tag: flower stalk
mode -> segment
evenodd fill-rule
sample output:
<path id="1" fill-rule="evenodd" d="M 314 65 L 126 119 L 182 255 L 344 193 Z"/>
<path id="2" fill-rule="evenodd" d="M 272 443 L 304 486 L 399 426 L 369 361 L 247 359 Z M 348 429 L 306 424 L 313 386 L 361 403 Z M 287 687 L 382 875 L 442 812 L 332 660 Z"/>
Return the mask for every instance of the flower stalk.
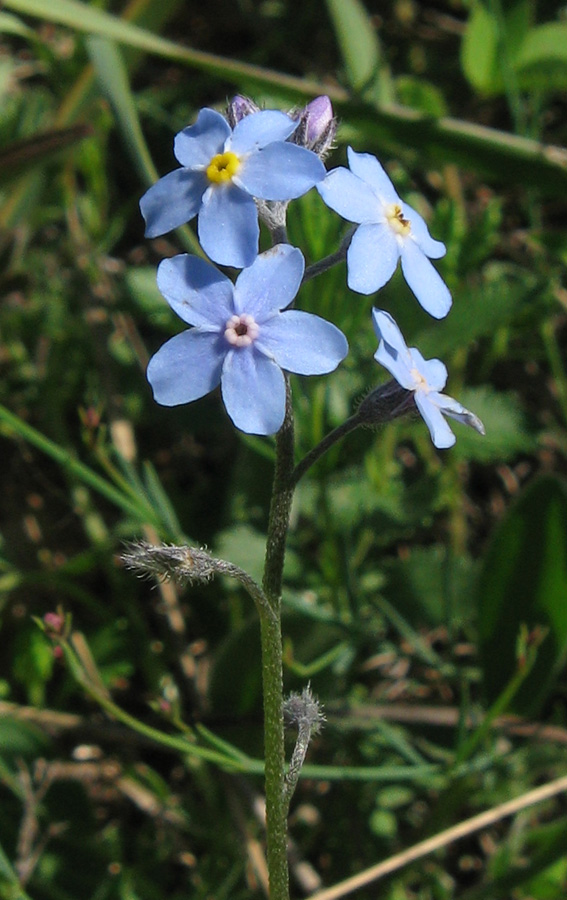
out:
<path id="1" fill-rule="evenodd" d="M 286 376 L 286 408 L 284 422 L 276 437 L 276 458 L 268 530 L 263 581 L 263 590 L 273 615 L 268 615 L 263 609 L 260 615 L 263 683 L 267 854 L 271 900 L 289 900 L 289 874 L 287 856 L 287 804 L 285 794 L 285 761 L 283 695 L 283 654 L 281 624 L 281 596 L 285 551 L 293 494 L 292 474 L 294 459 L 294 427 L 289 378 Z"/>

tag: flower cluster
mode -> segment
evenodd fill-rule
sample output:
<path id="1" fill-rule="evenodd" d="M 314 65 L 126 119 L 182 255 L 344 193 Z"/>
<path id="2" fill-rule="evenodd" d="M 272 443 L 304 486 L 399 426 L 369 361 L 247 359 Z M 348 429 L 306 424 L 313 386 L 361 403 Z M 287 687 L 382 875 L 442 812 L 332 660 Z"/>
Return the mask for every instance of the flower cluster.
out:
<path id="1" fill-rule="evenodd" d="M 211 109 L 200 110 L 196 122 L 175 136 L 174 153 L 180 167 L 162 178 L 145 193 L 140 203 L 148 237 L 158 236 L 196 218 L 199 243 L 212 262 L 241 269 L 234 282 L 210 263 L 186 253 L 163 261 L 158 268 L 158 288 L 177 315 L 191 327 L 169 340 L 151 359 L 147 373 L 157 402 L 168 407 L 196 400 L 219 386 L 227 412 L 236 426 L 244 432 L 263 435 L 277 433 L 285 419 L 287 374 L 316 375 L 332 372 L 349 352 L 346 338 L 337 327 L 315 315 L 292 308 L 305 274 L 302 252 L 285 242 L 286 204 L 315 187 L 326 205 L 357 226 L 345 248 L 312 267 L 322 272 L 346 254 L 348 287 L 359 294 L 373 294 L 388 282 L 398 265 L 421 306 L 436 319 L 446 316 L 452 304 L 450 291 L 431 262 L 445 255 L 445 245 L 432 238 L 422 217 L 401 199 L 377 158 L 348 148 L 349 169 L 338 167 L 327 173 L 323 162 L 334 142 L 336 124 L 329 98 L 320 96 L 299 111 L 262 110 L 249 99 L 237 96 L 228 106 L 226 117 Z M 389 312 L 373 309 L 373 324 L 380 343 L 374 358 L 392 373 L 403 391 L 405 411 L 409 397 L 423 416 L 436 448 L 450 447 L 456 439 L 442 416 L 449 416 L 484 432 L 480 419 L 442 392 L 448 376 L 440 360 L 425 361 L 417 349 L 408 347 Z M 272 231 L 273 247 L 259 254 L 260 220 Z"/>

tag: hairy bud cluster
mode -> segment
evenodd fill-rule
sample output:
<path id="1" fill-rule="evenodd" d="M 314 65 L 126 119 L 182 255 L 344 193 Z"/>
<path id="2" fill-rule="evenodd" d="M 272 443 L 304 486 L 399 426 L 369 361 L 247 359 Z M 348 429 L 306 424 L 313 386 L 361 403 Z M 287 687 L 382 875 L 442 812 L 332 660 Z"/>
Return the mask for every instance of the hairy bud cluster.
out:
<path id="1" fill-rule="evenodd" d="M 333 147 L 337 128 L 337 121 L 333 114 L 331 101 L 325 94 L 316 98 L 300 110 L 295 109 L 288 112 L 291 119 L 297 122 L 297 127 L 289 139 L 290 142 L 314 152 L 323 160 Z M 226 118 L 232 129 L 246 116 L 257 112 L 261 109 L 250 99 L 237 94 L 228 104 L 226 110 Z"/>
<path id="2" fill-rule="evenodd" d="M 205 550 L 191 547 L 170 545 L 154 546 L 147 542 L 142 541 L 129 544 L 127 550 L 121 556 L 121 560 L 127 568 L 133 571 L 141 577 L 155 577 L 159 580 L 167 580 L 172 579 L 179 582 L 193 584 L 206 582 L 219 572 L 219 561 L 210 556 Z"/>
<path id="3" fill-rule="evenodd" d="M 326 717 L 318 700 L 314 697 L 308 684 L 301 693 L 292 692 L 283 704 L 284 721 L 287 726 L 296 726 L 298 732 L 295 746 L 286 776 L 284 792 L 286 800 L 290 801 L 298 781 L 300 772 L 303 765 L 312 736 L 319 733 Z"/>
<path id="4" fill-rule="evenodd" d="M 313 695 L 309 684 L 300 692 L 291 692 L 289 696 L 284 702 L 283 708 L 285 725 L 290 726 L 296 726 L 299 728 L 308 728 L 310 735 L 318 734 L 325 720 L 325 716 L 320 703 Z"/>
<path id="5" fill-rule="evenodd" d="M 160 580 L 173 580 L 184 585 L 191 585 L 208 582 L 216 575 L 223 575 L 237 580 L 250 596 L 258 608 L 273 616 L 273 611 L 259 585 L 241 568 L 225 560 L 214 557 L 204 549 L 185 546 L 167 545 L 156 546 L 144 541 L 130 543 L 120 558 L 125 566 L 143 578 L 156 578 Z"/>

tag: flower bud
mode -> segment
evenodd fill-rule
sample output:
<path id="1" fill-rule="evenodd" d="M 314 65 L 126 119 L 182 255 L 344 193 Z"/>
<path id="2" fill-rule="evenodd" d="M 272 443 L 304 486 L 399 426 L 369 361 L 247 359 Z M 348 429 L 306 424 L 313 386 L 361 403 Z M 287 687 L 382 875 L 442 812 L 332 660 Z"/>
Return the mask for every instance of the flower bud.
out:
<path id="1" fill-rule="evenodd" d="M 301 111 L 291 116 L 298 120 L 298 126 L 291 139 L 295 143 L 313 151 L 321 158 L 325 157 L 332 146 L 336 133 L 336 124 L 330 99 L 325 94 L 308 103 Z"/>
<path id="2" fill-rule="evenodd" d="M 301 693 L 292 692 L 284 702 L 283 710 L 285 724 L 297 726 L 298 732 L 296 744 L 289 765 L 285 780 L 284 796 L 288 804 L 297 784 L 298 778 L 306 756 L 310 741 L 312 736 L 318 734 L 325 720 L 325 716 L 321 704 L 313 695 L 308 684 Z"/>
<path id="3" fill-rule="evenodd" d="M 372 426 L 386 423 L 416 410 L 413 392 L 405 389 L 392 379 L 376 388 L 364 397 L 359 406 L 356 414 L 359 424 Z"/>
<path id="4" fill-rule="evenodd" d="M 138 541 L 127 544 L 127 549 L 121 556 L 122 561 L 128 569 L 132 570 L 142 577 L 149 577 L 153 576 L 160 580 L 174 579 L 182 583 L 194 584 L 208 582 L 217 572 L 217 561 L 202 549 L 184 546 L 166 545 L 154 546 L 145 541 Z"/>
<path id="5" fill-rule="evenodd" d="M 234 128 L 237 123 L 247 116 L 259 111 L 260 108 L 250 99 L 237 94 L 229 103 L 227 107 L 226 114 L 228 122 L 231 128 Z"/>

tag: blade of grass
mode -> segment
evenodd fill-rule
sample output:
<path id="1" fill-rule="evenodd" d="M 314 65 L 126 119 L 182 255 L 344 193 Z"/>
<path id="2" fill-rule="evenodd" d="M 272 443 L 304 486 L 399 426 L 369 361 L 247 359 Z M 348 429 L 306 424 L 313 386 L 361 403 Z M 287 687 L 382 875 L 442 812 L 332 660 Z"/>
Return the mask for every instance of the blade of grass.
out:
<path id="1" fill-rule="evenodd" d="M 136 502 L 116 488 L 86 465 L 75 458 L 64 448 L 54 442 L 19 418 L 4 407 L 0 405 L 0 424 L 4 426 L 4 433 L 11 437 L 16 436 L 24 439 L 58 463 L 67 472 L 81 481 L 129 515 L 133 516 L 139 523 L 150 523 L 161 533 L 162 525 L 151 506 L 144 502 Z"/>
<path id="2" fill-rule="evenodd" d="M 96 76 L 115 113 L 117 124 L 133 162 L 143 182 L 148 186 L 152 185 L 159 177 L 144 139 L 133 96 L 131 92 L 126 68 L 119 50 L 113 42 L 104 38 L 95 36 L 87 38 L 87 49 L 95 70 Z"/>
<path id="3" fill-rule="evenodd" d="M 250 64 L 224 58 L 180 45 L 76 0 L 51 0 L 48 6 L 43 0 L 4 0 L 4 6 L 13 10 L 113 40 L 204 71 L 240 86 L 275 89 L 282 97 L 296 102 L 298 96 L 310 96 L 326 93 L 336 106 L 338 112 L 368 140 L 384 151 L 398 154 L 411 148 L 421 166 L 453 163 L 507 183 L 525 184 L 528 167 L 530 175 L 530 187 L 555 197 L 562 190 L 567 190 L 567 151 L 563 148 L 543 145 L 539 142 L 449 117 L 433 119 L 416 110 L 392 104 L 386 107 L 379 107 L 375 104 L 354 103 L 343 89 L 288 75 Z"/>

